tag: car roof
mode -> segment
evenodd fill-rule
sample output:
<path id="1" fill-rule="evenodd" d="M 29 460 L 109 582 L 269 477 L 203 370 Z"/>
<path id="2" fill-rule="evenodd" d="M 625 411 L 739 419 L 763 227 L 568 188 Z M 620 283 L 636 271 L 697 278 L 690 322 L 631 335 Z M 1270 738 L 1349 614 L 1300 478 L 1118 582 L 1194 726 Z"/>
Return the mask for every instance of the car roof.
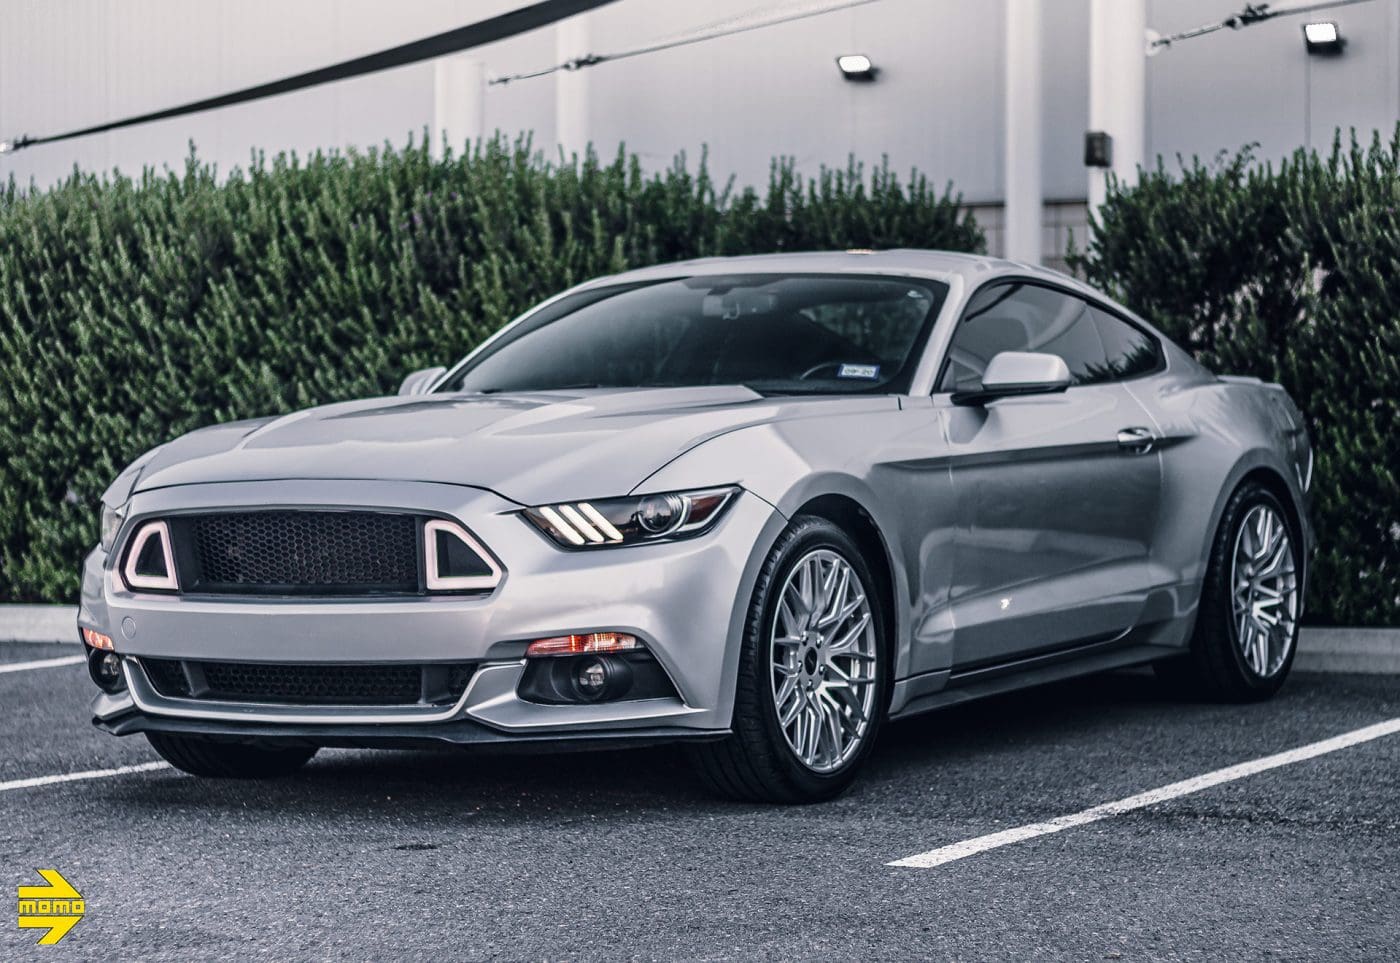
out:
<path id="1" fill-rule="evenodd" d="M 1070 275 L 1041 266 L 991 256 L 957 252 L 906 248 L 881 251 L 863 249 L 823 252 L 802 252 L 703 258 L 654 265 L 588 281 L 570 290 L 577 291 L 616 284 L 665 280 L 681 277 L 749 273 L 861 274 L 928 278 L 947 283 L 957 276 L 963 280 L 964 297 L 968 297 L 984 283 L 1000 278 L 1034 279 L 1066 289 L 1108 306 L 1161 337 L 1165 337 L 1155 326 L 1105 293 Z"/>
<path id="2" fill-rule="evenodd" d="M 737 273 L 813 273 L 886 274 L 921 277 L 947 282 L 956 276 L 963 277 L 970 289 L 999 276 L 1033 277 L 1102 297 L 1101 293 L 1094 291 L 1068 275 L 1042 267 L 989 256 L 945 251 L 910 249 L 876 251 L 858 250 L 823 252 L 803 252 L 703 258 L 650 266 L 590 281 L 584 287 L 665 279 L 681 276 L 698 276 Z"/>

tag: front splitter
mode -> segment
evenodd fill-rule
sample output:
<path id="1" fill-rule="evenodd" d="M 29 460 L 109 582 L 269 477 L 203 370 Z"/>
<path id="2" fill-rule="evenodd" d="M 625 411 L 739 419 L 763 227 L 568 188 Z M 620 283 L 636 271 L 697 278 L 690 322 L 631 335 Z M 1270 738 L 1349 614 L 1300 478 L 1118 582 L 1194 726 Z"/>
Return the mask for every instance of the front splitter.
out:
<path id="1" fill-rule="evenodd" d="M 427 748 L 447 745 L 502 752 L 518 751 L 531 753 L 628 748 L 682 742 L 701 742 L 721 740 L 730 734 L 729 730 L 700 730 L 678 727 L 653 727 L 572 733 L 505 734 L 470 720 L 431 723 L 359 724 L 243 724 L 182 718 L 173 720 L 132 711 L 114 717 L 92 719 L 97 728 L 117 736 L 153 732 L 206 737 L 223 741 L 269 743 L 337 748 Z"/>

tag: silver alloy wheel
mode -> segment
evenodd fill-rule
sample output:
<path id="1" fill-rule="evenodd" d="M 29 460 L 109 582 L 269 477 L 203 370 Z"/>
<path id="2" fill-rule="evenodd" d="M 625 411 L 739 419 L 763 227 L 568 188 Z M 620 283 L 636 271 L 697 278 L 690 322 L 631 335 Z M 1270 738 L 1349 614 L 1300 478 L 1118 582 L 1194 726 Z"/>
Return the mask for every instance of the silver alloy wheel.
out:
<path id="1" fill-rule="evenodd" d="M 1272 507 L 1260 503 L 1247 512 L 1236 537 L 1231 570 L 1231 583 L 1235 636 L 1245 660 L 1255 673 L 1266 678 L 1277 673 L 1286 660 L 1295 639 L 1299 605 L 1298 580 L 1293 550 L 1285 522 Z"/>
<path id="2" fill-rule="evenodd" d="M 783 582 L 771 631 L 770 678 L 779 725 L 790 748 L 807 769 L 824 774 L 838 769 L 859 750 L 869 730 L 875 707 L 879 671 L 874 619 L 867 592 L 856 570 L 841 554 L 829 549 L 815 549 L 801 558 Z"/>

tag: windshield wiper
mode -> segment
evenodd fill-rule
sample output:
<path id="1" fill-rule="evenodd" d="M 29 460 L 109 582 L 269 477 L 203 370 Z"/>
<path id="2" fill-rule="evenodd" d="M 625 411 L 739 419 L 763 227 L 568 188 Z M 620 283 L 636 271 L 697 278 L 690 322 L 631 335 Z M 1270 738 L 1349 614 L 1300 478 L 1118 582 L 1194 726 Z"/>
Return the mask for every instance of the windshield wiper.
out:
<path id="1" fill-rule="evenodd" d="M 804 396 L 828 394 L 843 394 L 846 392 L 833 391 L 828 389 L 809 387 L 763 385 L 752 383 L 745 383 L 739 385 L 765 397 L 785 395 L 798 396 Z"/>
<path id="2" fill-rule="evenodd" d="M 553 385 L 545 387 L 515 388 L 489 388 L 481 389 L 476 393 L 483 394 L 512 393 L 533 393 L 551 391 L 582 390 L 615 387 L 596 383 L 577 383 L 564 385 Z"/>

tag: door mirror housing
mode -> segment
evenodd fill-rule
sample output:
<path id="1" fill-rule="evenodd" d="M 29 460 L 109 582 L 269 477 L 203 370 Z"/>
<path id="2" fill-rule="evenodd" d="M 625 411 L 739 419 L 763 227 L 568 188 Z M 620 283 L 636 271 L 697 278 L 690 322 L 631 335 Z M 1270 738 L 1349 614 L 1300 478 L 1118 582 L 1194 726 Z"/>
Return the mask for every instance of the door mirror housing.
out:
<path id="1" fill-rule="evenodd" d="M 403 381 L 398 391 L 398 396 L 403 396 L 425 394 L 432 385 L 448 370 L 442 366 L 418 370 L 408 375 Z"/>
<path id="2" fill-rule="evenodd" d="M 955 392 L 951 397 L 953 403 L 959 405 L 983 405 L 998 398 L 1064 392 L 1071 384 L 1071 374 L 1064 360 L 1058 356 L 1044 353 L 1007 351 L 996 354 L 987 366 L 979 389 Z"/>

